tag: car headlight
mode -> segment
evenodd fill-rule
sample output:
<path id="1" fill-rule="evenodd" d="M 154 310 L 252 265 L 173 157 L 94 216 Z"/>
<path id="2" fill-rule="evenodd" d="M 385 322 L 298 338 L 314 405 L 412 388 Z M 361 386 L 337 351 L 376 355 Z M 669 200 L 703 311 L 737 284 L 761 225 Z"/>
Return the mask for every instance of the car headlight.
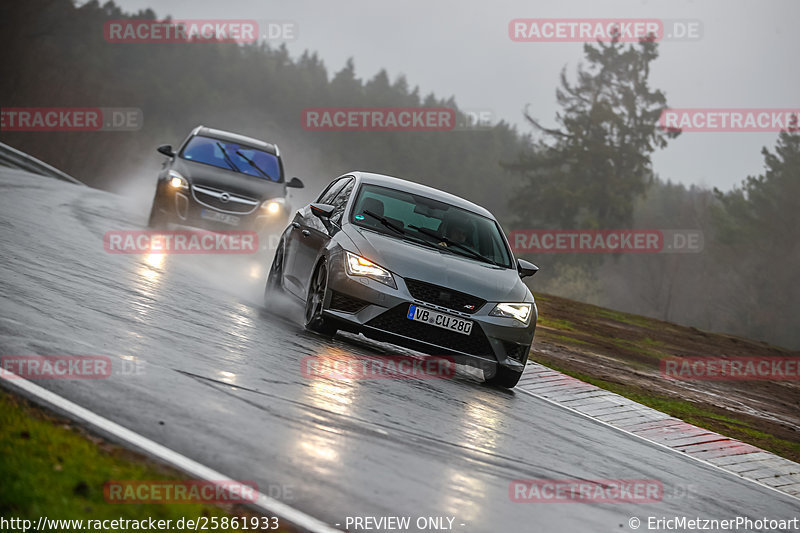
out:
<path id="1" fill-rule="evenodd" d="M 395 281 L 392 275 L 389 271 L 362 257 L 347 251 L 345 261 L 347 274 L 351 276 L 358 276 L 370 278 L 393 288 L 397 288 Z"/>
<path id="2" fill-rule="evenodd" d="M 490 316 L 494 316 L 510 318 L 514 318 L 523 323 L 527 324 L 530 320 L 532 304 L 530 303 L 498 303 L 490 313 Z"/>
<path id="3" fill-rule="evenodd" d="M 171 169 L 168 173 L 169 183 L 173 189 L 181 189 L 183 190 L 188 189 L 188 181 L 179 173 Z"/>
<path id="4" fill-rule="evenodd" d="M 285 206 L 284 200 L 280 198 L 271 199 L 264 201 L 261 205 L 261 209 L 269 215 L 274 215 L 280 212 Z"/>

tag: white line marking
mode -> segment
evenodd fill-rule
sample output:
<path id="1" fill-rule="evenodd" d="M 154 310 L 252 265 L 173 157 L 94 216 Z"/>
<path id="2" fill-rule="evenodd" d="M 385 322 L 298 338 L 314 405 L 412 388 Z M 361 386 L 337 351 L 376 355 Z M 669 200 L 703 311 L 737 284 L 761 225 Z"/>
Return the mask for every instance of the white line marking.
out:
<path id="1" fill-rule="evenodd" d="M 658 442 L 650 440 L 637 434 L 621 428 L 560 403 L 527 390 L 515 388 L 514 391 L 521 392 L 542 400 L 572 412 L 586 418 L 611 428 L 615 430 L 644 441 L 677 454 L 682 457 L 691 459 L 712 467 L 717 470 L 721 471 L 734 476 L 739 479 L 745 480 L 771 490 L 785 496 L 795 499 L 800 500 L 800 496 L 796 496 L 782 491 L 753 479 L 744 477 L 710 462 L 680 451 Z"/>
<path id="2" fill-rule="evenodd" d="M 180 470 L 197 478 L 214 483 L 218 482 L 225 483 L 236 481 L 214 470 L 103 417 L 31 382 L 17 376 L 12 372 L 6 370 L 0 378 L 10 385 L 18 388 L 39 399 L 116 437 L 121 440 L 162 460 Z M 282 502 L 257 492 L 256 501 L 247 505 L 258 507 L 264 514 L 281 518 L 312 533 L 342 533 L 323 522 Z"/>

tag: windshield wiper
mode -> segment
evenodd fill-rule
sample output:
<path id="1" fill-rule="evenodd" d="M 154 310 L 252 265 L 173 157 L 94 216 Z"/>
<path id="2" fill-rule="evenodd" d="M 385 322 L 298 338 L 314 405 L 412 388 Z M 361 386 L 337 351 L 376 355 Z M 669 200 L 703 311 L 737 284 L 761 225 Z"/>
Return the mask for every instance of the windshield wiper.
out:
<path id="1" fill-rule="evenodd" d="M 271 181 L 276 181 L 265 171 L 260 167 L 251 159 L 238 150 L 234 153 L 242 158 L 254 168 L 264 176 Z"/>
<path id="2" fill-rule="evenodd" d="M 409 227 L 424 235 L 434 238 L 448 245 L 467 253 L 469 256 L 491 264 L 497 266 L 501 266 L 493 260 L 483 255 L 460 243 L 454 241 L 433 231 L 426 228 L 413 225 L 409 225 Z"/>
<path id="3" fill-rule="evenodd" d="M 219 147 L 223 154 L 226 162 L 231 168 L 237 172 L 241 172 L 240 170 L 235 164 L 230 157 L 225 148 L 220 142 L 216 142 L 216 145 Z"/>
<path id="4" fill-rule="evenodd" d="M 363 213 L 369 215 L 377 220 L 383 225 L 388 228 L 393 230 L 398 233 L 402 235 L 406 235 L 405 230 L 401 228 L 394 224 L 384 217 L 376 214 L 368 210 L 364 210 Z"/>
<path id="5" fill-rule="evenodd" d="M 381 224 L 397 233 L 407 240 L 420 244 L 421 244 L 438 249 L 436 245 L 424 240 L 415 238 L 407 233 L 404 229 L 399 227 L 384 217 L 376 214 L 368 210 L 364 210 L 363 213 L 372 217 L 379 221 Z"/>

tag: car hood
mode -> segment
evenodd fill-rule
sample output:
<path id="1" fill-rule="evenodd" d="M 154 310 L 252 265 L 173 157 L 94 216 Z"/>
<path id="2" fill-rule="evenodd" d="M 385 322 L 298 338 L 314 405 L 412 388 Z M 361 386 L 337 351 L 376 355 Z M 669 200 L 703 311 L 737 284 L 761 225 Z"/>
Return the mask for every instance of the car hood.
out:
<path id="1" fill-rule="evenodd" d="M 440 251 L 362 228 L 350 224 L 345 227 L 345 231 L 357 248 L 356 252 L 401 277 L 414 279 L 453 289 L 490 301 L 533 301 L 532 296 L 515 269 L 502 268 L 448 252 Z"/>
<path id="2" fill-rule="evenodd" d="M 184 159 L 177 159 L 172 168 L 180 173 L 194 185 L 206 186 L 245 196 L 262 200 L 272 198 L 285 196 L 285 183 L 278 183 L 267 180 L 204 164 L 188 161 Z"/>

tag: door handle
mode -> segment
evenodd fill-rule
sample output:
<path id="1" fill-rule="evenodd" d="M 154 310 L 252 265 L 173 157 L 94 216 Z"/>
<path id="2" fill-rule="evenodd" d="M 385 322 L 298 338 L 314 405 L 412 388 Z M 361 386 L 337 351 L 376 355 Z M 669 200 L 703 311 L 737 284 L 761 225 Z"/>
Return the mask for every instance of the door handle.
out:
<path id="1" fill-rule="evenodd" d="M 298 229 L 300 228 L 300 224 L 297 222 L 292 222 L 291 225 L 294 229 Z"/>
<path id="2" fill-rule="evenodd" d="M 310 236 L 311 232 L 308 230 L 302 230 L 301 232 L 304 237 L 306 237 Z"/>

